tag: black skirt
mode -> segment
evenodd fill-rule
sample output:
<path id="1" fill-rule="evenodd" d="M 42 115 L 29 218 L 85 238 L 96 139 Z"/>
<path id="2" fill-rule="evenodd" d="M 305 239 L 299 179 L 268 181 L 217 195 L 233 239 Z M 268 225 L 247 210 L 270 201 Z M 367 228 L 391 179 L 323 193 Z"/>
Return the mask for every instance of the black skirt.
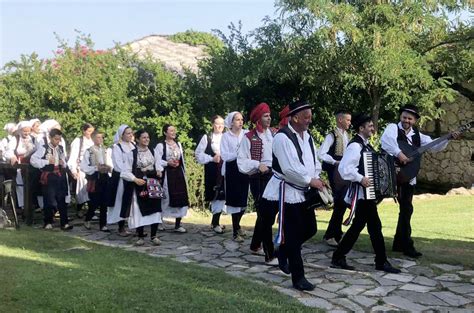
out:
<path id="1" fill-rule="evenodd" d="M 109 179 L 107 183 L 106 196 L 106 202 L 108 207 L 114 207 L 115 203 L 115 200 L 119 183 L 120 179 L 120 173 L 114 170 L 113 169 L 111 178 Z"/>
<path id="2" fill-rule="evenodd" d="M 174 167 L 167 166 L 165 169 L 165 173 L 167 181 L 168 192 L 169 200 L 169 207 L 180 207 L 189 206 L 189 200 L 188 196 L 186 183 L 184 174 L 182 166 Z"/>
<path id="3" fill-rule="evenodd" d="M 224 185 L 224 179 L 222 175 L 221 176 L 221 172 L 222 160 L 220 164 L 214 162 L 210 162 L 205 165 L 204 181 L 205 185 L 205 201 L 209 202 L 215 200 L 225 200 Z"/>
<path id="4" fill-rule="evenodd" d="M 137 202 L 142 216 L 150 215 L 162 211 L 161 206 L 161 199 L 155 198 L 149 198 L 148 193 L 147 184 L 143 185 L 144 186 L 139 186 L 135 184 L 135 190 L 137 197 Z M 153 178 L 157 179 L 156 171 L 149 171 L 145 173 L 147 178 Z M 143 179 L 145 175 L 143 174 L 140 176 L 135 173 L 135 176 L 141 178 Z M 147 196 L 141 196 L 145 194 Z"/>
<path id="5" fill-rule="evenodd" d="M 239 172 L 236 159 L 235 161 L 225 162 L 225 195 L 226 205 L 236 207 L 246 207 L 248 198 L 249 186 L 249 176 Z"/>

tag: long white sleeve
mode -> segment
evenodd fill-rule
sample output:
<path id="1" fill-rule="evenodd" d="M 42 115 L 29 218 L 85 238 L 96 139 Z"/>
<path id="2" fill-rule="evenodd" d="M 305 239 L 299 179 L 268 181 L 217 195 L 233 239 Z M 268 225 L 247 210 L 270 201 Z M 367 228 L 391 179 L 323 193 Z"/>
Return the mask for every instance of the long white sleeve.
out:
<path id="1" fill-rule="evenodd" d="M 342 179 L 354 182 L 360 182 L 364 176 L 359 173 L 358 169 L 362 148 L 361 144 L 353 143 L 348 146 L 338 167 L 338 170 L 342 178 Z"/>
<path id="2" fill-rule="evenodd" d="M 301 187 L 305 187 L 309 186 L 312 176 L 307 170 L 305 166 L 299 161 L 298 155 L 295 147 L 293 143 L 283 134 L 277 134 L 274 139 L 273 144 L 273 152 L 278 160 L 281 169 L 286 181 Z"/>
<path id="3" fill-rule="evenodd" d="M 155 166 L 157 171 L 163 171 L 166 166 L 168 165 L 167 161 L 166 161 L 162 159 L 163 155 L 163 143 L 158 143 L 154 150 L 155 162 Z"/>
<path id="4" fill-rule="evenodd" d="M 72 141 L 70 149 L 71 147 L 71 149 L 68 161 L 68 165 L 72 172 L 75 173 L 77 170 L 77 160 L 81 157 L 79 156 L 80 152 L 80 138 L 76 138 Z"/>
<path id="5" fill-rule="evenodd" d="M 335 164 L 336 160 L 332 159 L 334 158 L 328 154 L 330 148 L 334 142 L 334 135 L 330 132 L 325 138 L 318 151 L 318 157 L 320 160 L 325 162 L 329 164 Z"/>
<path id="6" fill-rule="evenodd" d="M 400 154 L 401 150 L 398 145 L 398 140 L 397 142 L 398 134 L 398 128 L 397 124 L 396 124 L 390 123 L 392 124 L 388 124 L 383 133 L 381 137 L 381 146 L 383 150 L 384 150 L 391 155 L 396 157 Z"/>
<path id="7" fill-rule="evenodd" d="M 86 150 L 84 154 L 84 158 L 82 160 L 80 164 L 80 170 L 86 174 L 88 175 L 92 175 L 98 170 L 97 167 L 98 166 L 94 166 L 90 165 L 89 160 L 90 162 L 90 151 L 88 150 Z"/>
<path id="8" fill-rule="evenodd" d="M 4 157 L 6 161 L 9 161 L 15 154 L 14 150 L 17 145 L 17 138 L 15 137 L 13 137 L 8 143 L 5 148 L 4 151 Z"/>
<path id="9" fill-rule="evenodd" d="M 46 151 L 43 145 L 39 146 L 38 146 L 36 150 L 33 154 L 30 159 L 30 164 L 34 167 L 40 169 L 41 169 L 47 165 L 49 164 L 49 160 L 43 159 L 42 158 L 45 154 Z"/>
<path id="10" fill-rule="evenodd" d="M 123 171 L 125 161 L 123 155 L 124 154 L 120 148 L 116 143 L 113 147 L 112 154 L 112 159 L 114 170 L 119 173 Z"/>
<path id="11" fill-rule="evenodd" d="M 248 137 L 244 136 L 241 142 L 237 152 L 237 163 L 239 171 L 244 174 L 251 175 L 257 173 L 260 162 L 256 160 L 252 160 L 250 151 L 251 143 Z"/>
<path id="12" fill-rule="evenodd" d="M 444 150 L 447 146 L 449 142 L 449 141 L 447 138 L 446 140 L 442 140 L 442 141 L 431 148 L 427 151 L 435 152 L 438 152 Z M 420 133 L 420 140 L 421 146 L 423 146 L 432 142 L 433 140 L 430 136 Z"/>
<path id="13" fill-rule="evenodd" d="M 221 158 L 226 162 L 235 160 L 237 158 L 237 154 L 238 144 L 237 146 L 233 145 L 231 136 L 230 131 L 225 133 L 224 133 L 223 137 L 221 141 L 220 152 L 221 150 Z"/>
<path id="14" fill-rule="evenodd" d="M 320 161 L 317 156 L 317 150 L 315 146 L 313 141 L 313 148 L 315 152 L 315 158 L 314 171 L 313 178 L 319 178 L 322 171 L 322 165 Z"/>
<path id="15" fill-rule="evenodd" d="M 205 153 L 208 144 L 207 135 L 204 135 L 201 139 L 195 151 L 195 156 L 198 163 L 203 165 L 209 163 L 213 161 L 213 157 L 208 154 Z"/>

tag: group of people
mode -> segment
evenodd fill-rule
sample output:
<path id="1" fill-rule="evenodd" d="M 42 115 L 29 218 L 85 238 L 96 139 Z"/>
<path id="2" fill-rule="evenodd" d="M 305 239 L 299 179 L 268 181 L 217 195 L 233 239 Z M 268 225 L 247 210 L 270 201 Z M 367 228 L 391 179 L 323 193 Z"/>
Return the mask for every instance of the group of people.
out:
<path id="1" fill-rule="evenodd" d="M 249 190 L 252 195 L 257 217 L 250 245 L 251 253 L 258 254 L 263 249 L 266 264 L 277 266 L 292 277 L 293 286 L 300 290 L 311 290 L 315 287 L 305 278 L 301 246 L 317 232 L 317 225 L 313 202 L 314 193 L 331 187 L 334 199 L 334 210 L 324 238 L 328 245 L 335 247 L 331 262 L 332 267 L 353 270 L 345 259 L 366 224 L 375 254 L 375 269 L 391 273 L 401 272 L 388 262 L 376 200 L 365 199 L 364 189 L 372 184 L 363 169 L 362 154 L 367 151 L 375 151 L 368 141 L 375 132 L 371 116 L 343 111 L 336 112 L 336 128 L 328 134 L 318 150 L 308 129 L 312 120 L 312 107 L 308 102 L 300 100 L 285 107 L 280 113 L 280 122 L 277 128 L 271 127 L 271 111 L 268 104 L 261 103 L 254 107 L 249 116 L 253 126 L 249 131 L 243 128 L 244 120 L 242 112 L 231 112 L 224 118 L 217 115 L 212 118 L 212 131 L 202 137 L 195 151 L 196 160 L 204 166 L 205 198 L 212 212 L 211 229 L 221 235 L 226 228 L 219 221 L 223 212 L 231 215 L 233 240 L 242 243 L 249 234 L 241 228 L 240 221 L 248 206 Z M 186 233 L 181 221 L 186 216 L 189 204 L 183 148 L 177 139 L 175 126 L 167 124 L 162 128 L 162 138 L 154 148 L 150 146 L 150 134 L 144 129 L 134 131 L 127 125 L 120 125 L 114 137 L 114 145 L 110 148 L 103 147 L 104 134 L 86 122 L 82 128 L 82 136 L 73 140 L 68 158 L 59 122 L 32 120 L 4 126 L 9 136 L 3 140 L 0 149 L 3 160 L 12 163 L 29 163 L 38 197 L 38 205 L 44 209 L 44 229 L 52 229 L 54 212 L 59 211 L 61 228 L 67 230 L 72 228 L 68 221 L 66 207 L 70 197 L 68 177 L 74 180 L 76 200 L 79 209 L 87 203 L 88 210 L 85 217 L 84 228 L 91 229 L 91 220 L 99 210 L 99 230 L 109 232 L 107 225 L 117 223 L 119 236 L 132 235 L 127 229 L 135 229 L 138 237 L 137 245 L 146 244 L 144 226 L 150 226 L 151 245 L 160 245 L 157 230 L 164 230 L 162 218 L 175 218 L 174 232 Z M 408 105 L 400 109 L 400 123 L 388 125 L 381 138 L 382 149 L 397 158 L 402 165 L 410 161 L 398 146 L 401 140 L 417 148 L 432 141 L 430 137 L 420 133 L 415 124 L 420 116 L 415 106 Z M 420 257 L 421 253 L 415 248 L 411 233 L 410 221 L 413 210 L 412 200 L 416 178 L 397 187 L 400 211 L 393 249 L 411 257 Z M 346 222 L 353 222 L 344 235 L 341 224 L 347 207 L 351 208 L 350 217 Z M 16 176 L 18 201 L 21 207 L 22 174 L 19 169 Z M 446 148 L 447 140 L 431 149 L 437 151 Z M 276 234 L 271 231 L 278 215 L 278 230 Z M 326 170 L 329 184 L 319 177 Z M 354 131 L 353 139 L 348 132 L 351 124 Z"/>

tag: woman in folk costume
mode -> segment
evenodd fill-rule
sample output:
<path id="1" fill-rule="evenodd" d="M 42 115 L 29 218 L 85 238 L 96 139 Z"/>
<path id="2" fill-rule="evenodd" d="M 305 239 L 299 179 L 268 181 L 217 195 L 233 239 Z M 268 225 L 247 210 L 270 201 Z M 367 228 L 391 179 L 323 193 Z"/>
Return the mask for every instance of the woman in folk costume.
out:
<path id="1" fill-rule="evenodd" d="M 112 150 L 112 157 L 113 167 L 112 176 L 109 184 L 107 188 L 107 204 L 108 208 L 107 217 L 107 224 L 111 224 L 118 223 L 119 228 L 118 231 L 119 235 L 124 237 L 132 234 L 125 229 L 125 222 L 126 218 L 121 217 L 122 208 L 125 208 L 126 204 L 124 202 L 124 177 L 126 177 L 131 170 L 133 163 L 133 152 L 136 148 L 132 141 L 133 137 L 133 130 L 128 125 L 122 124 L 118 129 L 114 137 L 114 144 Z"/>
<path id="2" fill-rule="evenodd" d="M 87 190 L 89 199 L 88 210 L 85 217 L 84 225 L 86 229 L 91 229 L 91 222 L 90 222 L 95 214 L 95 210 L 99 209 L 99 229 L 104 232 L 110 232 L 106 225 L 107 223 L 107 203 L 106 199 L 107 188 L 112 170 L 112 160 L 111 158 L 112 150 L 103 146 L 104 133 L 96 130 L 95 129 L 91 136 L 94 143 L 93 146 L 85 150 L 84 156 L 80 165 L 81 171 L 85 173 L 87 181 Z"/>
<path id="3" fill-rule="evenodd" d="M 162 213 L 163 217 L 168 217 L 175 218 L 175 224 L 174 231 L 180 233 L 185 233 L 186 229 L 181 224 L 182 217 L 186 216 L 189 204 L 185 174 L 184 154 L 181 144 L 176 141 L 176 129 L 173 125 L 165 124 L 162 130 L 165 139 L 156 146 L 155 150 L 156 168 L 159 176 L 163 176 L 163 183 L 164 197 L 161 202 L 162 208 Z"/>
<path id="4" fill-rule="evenodd" d="M 198 163 L 204 165 L 205 201 L 210 202 L 210 208 L 213 215 L 211 223 L 211 228 L 218 234 L 223 234 L 223 226 L 220 225 L 220 216 L 225 207 L 225 199 L 223 179 L 221 171 L 223 162 L 221 158 L 220 145 L 224 128 L 224 120 L 221 116 L 217 115 L 211 119 L 213 127 L 212 133 L 204 135 L 200 141 L 195 151 L 195 156 Z"/>
<path id="5" fill-rule="evenodd" d="M 35 118 L 30 120 L 29 121 L 31 125 L 31 131 L 30 135 L 36 138 L 40 135 L 40 128 L 41 122 L 39 119 Z"/>
<path id="6" fill-rule="evenodd" d="M 85 175 L 85 173 L 80 170 L 80 164 L 86 150 L 94 145 L 91 135 L 94 131 L 94 127 L 89 123 L 85 123 L 81 128 L 82 136 L 74 139 L 71 144 L 71 148 L 69 157 L 68 162 L 68 166 L 71 172 L 75 182 L 75 191 L 76 199 L 77 207 L 76 205 L 77 213 L 78 217 L 82 217 L 82 209 L 85 203 L 87 203 L 89 200 L 88 194 L 86 189 L 87 181 Z"/>
<path id="7" fill-rule="evenodd" d="M 144 226 L 150 225 L 151 231 L 151 244 L 160 246 L 161 242 L 156 235 L 159 223 L 162 223 L 161 214 L 161 195 L 157 195 L 157 184 L 158 180 L 157 171 L 155 165 L 156 163 L 154 153 L 149 147 L 150 138 L 148 133 L 144 130 L 140 130 L 135 133 L 135 137 L 137 145 L 133 152 L 133 159 L 130 167 L 123 168 L 121 176 L 124 180 L 124 191 L 123 202 L 126 204 L 122 208 L 120 215 L 123 218 L 128 218 L 128 224 L 130 228 L 136 228 L 139 240 L 134 244 L 139 246 L 144 245 L 145 240 Z"/>
<path id="8" fill-rule="evenodd" d="M 3 129 L 7 132 L 7 136 L 0 141 L 0 161 L 4 162 L 6 161 L 5 157 L 5 153 L 8 147 L 9 142 L 14 138 L 14 134 L 16 130 L 16 124 L 14 123 L 7 123 L 4 127 Z"/>
<path id="9" fill-rule="evenodd" d="M 244 238 L 247 234 L 240 226 L 240 221 L 246 209 L 249 189 L 249 176 L 241 173 L 240 174 L 237 163 L 237 151 L 244 136 L 248 131 L 243 129 L 243 117 L 241 113 L 235 111 L 228 114 L 225 120 L 225 126 L 230 130 L 224 133 L 221 142 L 221 156 L 224 162 L 222 169 L 222 173 L 225 178 L 225 189 L 226 209 L 227 213 L 232 215 L 233 235 L 233 239 L 238 242 L 243 242 Z"/>
<path id="10" fill-rule="evenodd" d="M 35 140 L 30 134 L 31 129 L 31 125 L 29 121 L 21 121 L 17 126 L 17 135 L 12 138 L 9 143 L 7 149 L 5 153 L 5 158 L 9 161 L 11 165 L 20 164 L 29 164 L 31 155 L 35 152 L 36 148 Z M 16 182 L 16 189 L 18 205 L 22 209 L 24 205 L 24 193 L 23 184 L 24 186 L 23 176 L 25 175 L 24 171 L 29 169 L 25 169 L 22 171 L 21 169 L 17 169 Z"/>

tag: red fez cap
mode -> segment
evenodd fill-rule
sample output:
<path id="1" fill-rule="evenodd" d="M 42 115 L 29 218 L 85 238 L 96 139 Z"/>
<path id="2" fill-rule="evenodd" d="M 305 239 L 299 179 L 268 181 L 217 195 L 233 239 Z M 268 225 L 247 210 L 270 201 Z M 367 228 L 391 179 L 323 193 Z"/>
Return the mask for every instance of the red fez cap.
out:
<path id="1" fill-rule="evenodd" d="M 263 129 L 260 124 L 260 120 L 265 113 L 270 113 L 270 109 L 267 103 L 261 102 L 263 103 L 258 104 L 251 112 L 250 114 L 250 118 L 251 122 L 255 124 L 257 129 L 259 132 L 263 132 Z"/>

